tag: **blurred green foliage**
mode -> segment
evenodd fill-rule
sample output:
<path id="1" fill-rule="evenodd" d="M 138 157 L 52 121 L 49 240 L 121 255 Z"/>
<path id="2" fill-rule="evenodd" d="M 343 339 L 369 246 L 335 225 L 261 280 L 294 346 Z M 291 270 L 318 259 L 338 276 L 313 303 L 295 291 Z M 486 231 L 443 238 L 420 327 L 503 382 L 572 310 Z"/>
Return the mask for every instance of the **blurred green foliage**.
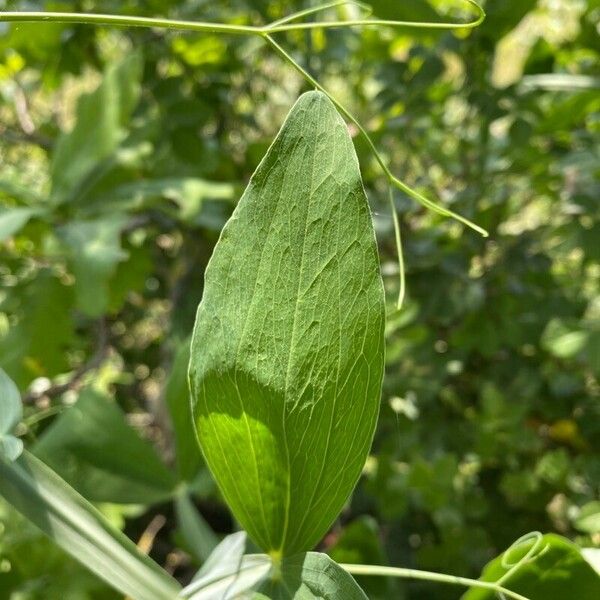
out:
<path id="1" fill-rule="evenodd" d="M 389 300 L 387 367 L 379 428 L 364 477 L 352 501 L 322 545 L 338 560 L 387 563 L 477 577 L 483 565 L 528 530 L 555 531 L 586 547 L 600 547 L 600 187 L 599 0 L 487 1 L 488 20 L 471 32 L 392 31 L 374 28 L 280 35 L 287 49 L 362 120 L 399 177 L 491 231 L 488 240 L 422 209 L 397 192 L 407 267 L 408 297 L 402 312 L 394 312 L 397 278 L 391 217 L 386 204 L 385 181 L 362 139 L 354 138 L 375 219 Z M 128 534 L 139 537 L 159 510 L 169 518 L 153 547 L 154 556 L 185 580 L 191 558 L 163 550 L 169 541 L 182 539 L 169 505 L 154 506 L 182 485 L 194 492 L 201 513 L 219 534 L 229 532 L 232 525 L 189 439 L 185 377 L 186 347 L 202 290 L 202 275 L 223 223 L 304 83 L 255 39 L 67 25 L 0 25 L 0 364 L 20 386 L 27 402 L 21 436 L 83 493 L 96 489 L 96 500 L 147 504 L 147 512 L 126 524 Z M 108 598 L 113 596 L 58 551 L 53 550 L 0 505 L 0 598 L 34 599 L 43 580 L 45 598 Z M 81 10 L 258 24 L 311 4 L 273 0 L 196 0 L 16 2 L 0 0 L 0 9 Z M 461 592 L 427 583 L 366 582 L 370 597 L 457 598 Z M 409 9 L 403 3 L 373 2 L 381 17 L 436 18 L 439 5 L 454 12 L 459 4 L 421 1 Z M 83 444 L 73 402 L 80 413 L 93 412 L 100 436 Z M 146 469 L 158 460 L 161 476 L 149 493 Z M 111 441 L 107 426 L 113 421 L 122 435 Z M 122 486 L 127 477 L 135 478 L 137 489 Z M 113 452 L 98 456 L 104 442 Z"/>

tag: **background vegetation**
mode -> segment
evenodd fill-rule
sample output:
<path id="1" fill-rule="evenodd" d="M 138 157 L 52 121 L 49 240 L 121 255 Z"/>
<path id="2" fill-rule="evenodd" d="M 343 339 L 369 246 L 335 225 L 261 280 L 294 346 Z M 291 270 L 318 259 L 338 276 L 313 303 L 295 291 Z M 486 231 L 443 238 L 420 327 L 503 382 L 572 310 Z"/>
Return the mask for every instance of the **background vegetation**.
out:
<path id="1" fill-rule="evenodd" d="M 599 0 L 509 0 L 484 3 L 489 17 L 478 30 L 436 33 L 377 29 L 284 34 L 279 37 L 291 53 L 362 120 L 400 177 L 491 231 L 488 239 L 424 210 L 398 192 L 395 199 L 401 218 L 409 292 L 403 310 L 396 313 L 397 275 L 391 218 L 386 203 L 384 178 L 361 138 L 355 139 L 376 224 L 389 302 L 386 375 L 379 427 L 365 474 L 350 505 L 320 547 L 339 561 L 400 565 L 478 577 L 483 565 L 528 530 L 555 531 L 587 547 L 600 547 L 600 187 Z M 185 445 L 187 344 L 202 291 L 203 272 L 221 228 L 292 103 L 307 85 L 256 39 L 68 25 L 0 25 L 0 364 L 22 389 L 27 405 L 21 432 L 26 444 L 184 582 L 216 539 L 235 528 L 194 446 Z M 99 599 L 117 596 L 49 543 L 0 501 L 0 598 Z M 273 0 L 106 2 L 0 2 L 0 9 L 93 11 L 258 24 L 311 4 Z M 427 583 L 393 583 L 362 581 L 371 598 L 457 598 L 461 592 Z M 371 2 L 381 17 L 433 21 L 456 10 L 457 2 Z M 186 534 L 202 527 L 205 549 Z"/>

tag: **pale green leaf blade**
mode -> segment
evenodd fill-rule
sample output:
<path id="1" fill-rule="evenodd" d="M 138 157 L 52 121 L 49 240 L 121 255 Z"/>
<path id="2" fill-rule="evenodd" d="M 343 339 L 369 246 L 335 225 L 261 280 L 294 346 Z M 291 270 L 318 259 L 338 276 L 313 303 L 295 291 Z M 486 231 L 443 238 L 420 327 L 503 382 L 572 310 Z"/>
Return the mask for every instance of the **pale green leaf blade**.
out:
<path id="1" fill-rule="evenodd" d="M 240 565 L 245 552 L 247 543 L 247 536 L 245 531 L 239 531 L 225 537 L 214 549 L 202 567 L 194 577 L 194 581 L 196 582 L 206 575 L 221 568 L 227 562 L 231 562 Z M 185 594 L 187 588 L 181 593 Z"/>
<path id="2" fill-rule="evenodd" d="M 378 414 L 383 368 L 384 296 L 372 223 L 355 152 L 347 128 L 329 100 L 322 93 L 312 92 L 301 96 L 255 174 L 220 238 L 206 272 L 204 297 L 198 312 L 192 344 L 190 379 L 195 423 L 206 460 L 237 519 L 264 551 L 289 555 L 313 548 L 335 519 L 355 485 L 368 454 Z"/>
<path id="3" fill-rule="evenodd" d="M 51 470 L 31 454 L 25 453 L 16 461 L 10 464 L 0 458 L 0 495 L 37 526 L 62 548 L 117 590 L 135 600 L 173 600 L 181 588 L 171 577 L 149 558 L 141 553 L 133 543 L 120 532 L 112 528 L 98 511 Z"/>
<path id="4" fill-rule="evenodd" d="M 582 555 L 585 559 L 592 567 L 600 577 L 600 549 L 596 548 L 584 548 L 580 551 Z"/>
<path id="5" fill-rule="evenodd" d="M 367 600 L 367 597 L 350 574 L 343 569 L 327 555 L 321 553 L 310 552 L 284 559 L 281 565 L 281 575 L 265 583 L 259 590 L 271 600 L 313 600 L 317 598 L 325 598 L 333 600 Z"/>
<path id="6" fill-rule="evenodd" d="M 240 531 L 226 537 L 215 548 L 191 583 L 182 590 L 181 597 L 193 600 L 224 600 L 236 598 L 246 598 L 246 592 L 255 589 L 267 577 L 271 570 L 271 559 L 266 555 L 244 555 L 247 541 L 246 532 Z"/>
<path id="7" fill-rule="evenodd" d="M 14 427 L 19 423 L 22 418 L 22 407 L 20 394 L 15 384 L 2 368 L 0 368 L 0 436 L 11 433 Z"/>
<path id="8" fill-rule="evenodd" d="M 24 446 L 22 440 L 11 435 L 0 435 L 0 456 L 4 456 L 9 461 L 14 461 L 22 454 Z"/>
<path id="9" fill-rule="evenodd" d="M 237 563 L 228 557 L 215 569 L 192 583 L 182 592 L 182 597 L 192 600 L 248 600 L 254 597 L 253 591 L 268 577 L 272 567 L 271 558 L 266 554 L 244 555 Z"/>

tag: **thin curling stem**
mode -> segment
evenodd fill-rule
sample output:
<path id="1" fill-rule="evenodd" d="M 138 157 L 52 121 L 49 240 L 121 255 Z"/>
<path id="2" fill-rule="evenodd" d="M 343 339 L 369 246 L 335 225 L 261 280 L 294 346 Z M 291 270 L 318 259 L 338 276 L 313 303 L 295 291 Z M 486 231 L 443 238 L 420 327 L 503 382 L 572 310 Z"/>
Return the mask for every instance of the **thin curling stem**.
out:
<path id="1" fill-rule="evenodd" d="M 395 567 L 364 565 L 344 564 L 339 565 L 349 573 L 354 575 L 385 576 L 428 581 L 468 587 L 486 589 L 505 596 L 514 600 L 530 600 L 530 599 L 514 591 L 507 589 L 496 583 L 449 575 L 426 571 Z"/>

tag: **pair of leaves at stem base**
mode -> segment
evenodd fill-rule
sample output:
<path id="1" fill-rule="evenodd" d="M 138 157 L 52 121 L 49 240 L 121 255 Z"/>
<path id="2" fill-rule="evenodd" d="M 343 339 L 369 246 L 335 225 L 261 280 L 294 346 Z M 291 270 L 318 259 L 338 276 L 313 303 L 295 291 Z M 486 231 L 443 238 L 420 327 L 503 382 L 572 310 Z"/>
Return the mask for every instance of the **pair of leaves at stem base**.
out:
<path id="1" fill-rule="evenodd" d="M 0 457 L 0 494 L 65 550 L 117 590 L 135 600 L 223 600 L 227 598 L 241 598 L 287 600 L 311 600 L 316 597 L 350 600 L 367 598 L 346 571 L 324 554 L 306 553 L 285 559 L 276 565 L 268 555 L 244 555 L 246 534 L 238 533 L 228 537 L 217 547 L 189 586 L 184 589 L 154 562 L 140 552 L 135 545 L 120 532 L 112 528 L 98 511 L 39 460 L 27 452 L 12 463 Z M 570 597 L 580 600 L 596 600 L 600 591 L 600 578 L 583 558 L 577 547 L 560 536 L 548 535 L 539 539 L 540 550 L 510 575 L 503 585 L 526 595 L 527 600 L 549 600 Z M 505 562 L 517 561 L 530 551 L 533 541 L 529 540 L 494 560 L 484 571 L 483 580 L 490 582 L 499 580 L 511 566 Z M 464 600 L 495 600 L 494 589 L 468 591 Z M 456 583 L 450 575 L 437 581 Z M 419 572 L 412 571 L 408 577 L 415 577 Z M 378 574 L 376 566 L 371 574 Z"/>

